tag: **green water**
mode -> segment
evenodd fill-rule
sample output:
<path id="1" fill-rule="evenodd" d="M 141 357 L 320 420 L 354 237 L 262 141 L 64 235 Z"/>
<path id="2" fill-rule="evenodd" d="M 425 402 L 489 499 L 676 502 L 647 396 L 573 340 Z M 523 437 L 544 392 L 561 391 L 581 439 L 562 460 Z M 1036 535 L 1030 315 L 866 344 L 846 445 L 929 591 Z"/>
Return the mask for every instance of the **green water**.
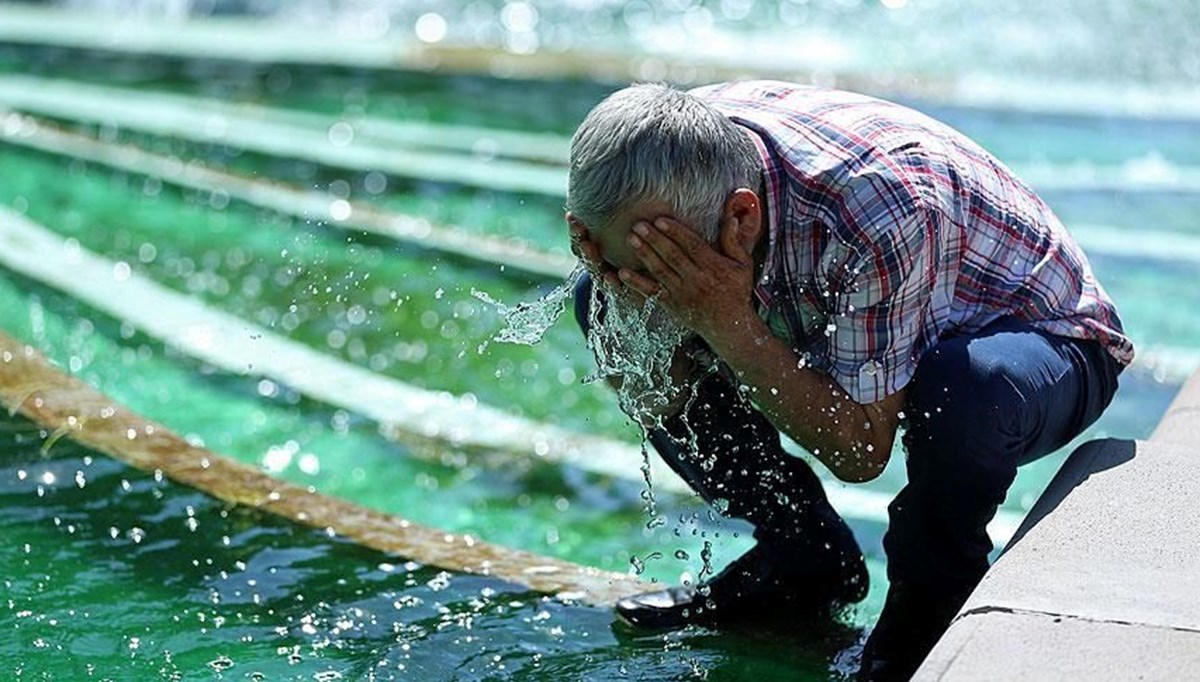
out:
<path id="1" fill-rule="evenodd" d="M 847 669 L 846 651 L 878 610 L 883 589 L 880 523 L 851 517 L 875 576 L 869 601 L 841 625 L 791 633 L 686 631 L 665 638 L 622 631 L 607 611 L 547 601 L 496 581 L 453 575 L 445 588 L 436 573 L 258 513 L 232 508 L 61 441 L 45 457 L 38 449 L 45 435 L 18 417 L 0 421 L 0 522 L 9 540 L 0 550 L 8 602 L 0 606 L 0 671 L 27 679 L 211 679 L 310 679 L 323 674 L 404 679 L 745 679 L 820 679 Z M 579 383 L 591 365 L 579 335 L 565 317 L 538 347 L 478 346 L 501 322 L 469 293 L 476 287 L 508 302 L 531 297 L 549 285 L 498 268 L 303 221 L 92 165 L 0 145 L 0 202 L 173 289 L 354 364 L 423 387 L 466 394 L 524 416 L 632 441 L 634 434 L 602 388 Z M 657 495 L 668 526 L 647 531 L 640 483 L 509 457 L 471 457 L 449 450 L 438 460 L 423 460 L 381 437 L 372 423 L 256 381 L 212 371 L 55 292 L 0 269 L 0 325 L 130 407 L 221 453 L 261 466 L 291 452 L 275 475 L 355 502 L 489 541 L 624 572 L 633 556 L 645 559 L 646 577 L 670 583 L 700 570 L 699 549 L 710 540 L 719 566 L 749 544 L 746 525 L 716 519 L 692 497 Z M 568 133 L 606 88 L 586 83 L 542 84 L 309 68 L 289 70 L 289 87 L 281 88 L 277 69 L 112 58 L 103 69 L 71 53 L 0 49 L 0 68 L 215 96 L 335 114 L 361 110 L 377 115 Z M 362 190 L 364 174 L 173 140 L 128 136 L 148 147 L 303 186 L 345 182 L 355 198 L 491 234 L 523 236 L 560 251 L 565 248 L 558 201 L 389 178 L 388 191 L 377 198 Z M 1014 163 L 1043 160 L 1110 164 L 1155 153 L 1177 164 L 1198 164 L 1197 126 L 1023 115 L 963 109 L 927 108 Z M 1195 263 L 1105 254 L 1091 259 L 1137 341 L 1200 350 L 1200 324 L 1187 312 L 1200 306 Z M 1046 195 L 1065 221 L 1200 235 L 1197 197 L 1164 193 L 1063 192 Z M 1151 430 L 1177 387 L 1130 371 L 1113 406 L 1086 436 L 1143 437 Z M 1005 508 L 1027 510 L 1066 450 L 1023 470 Z M 904 482 L 900 456 L 871 488 L 892 493 Z"/>
<path id="2" fill-rule="evenodd" d="M 612 627 L 608 611 L 558 602 L 494 579 L 445 574 L 253 511 L 228 506 L 190 489 L 159 480 L 67 442 L 56 445 L 48 458 L 38 452 L 44 434 L 24 420 L 7 420 L 0 432 L 0 528 L 7 538 L 0 548 L 7 602 L 0 613 L 5 645 L 0 659 L 7 679 L 288 679 L 572 679 L 605 669 L 617 677 L 649 675 L 678 680 L 705 669 L 712 679 L 731 679 L 745 671 L 779 680 L 807 669 L 818 675 L 828 664 L 829 652 L 849 644 L 854 632 L 836 627 L 790 634 L 715 633 L 698 629 L 666 636 L 646 636 Z"/>

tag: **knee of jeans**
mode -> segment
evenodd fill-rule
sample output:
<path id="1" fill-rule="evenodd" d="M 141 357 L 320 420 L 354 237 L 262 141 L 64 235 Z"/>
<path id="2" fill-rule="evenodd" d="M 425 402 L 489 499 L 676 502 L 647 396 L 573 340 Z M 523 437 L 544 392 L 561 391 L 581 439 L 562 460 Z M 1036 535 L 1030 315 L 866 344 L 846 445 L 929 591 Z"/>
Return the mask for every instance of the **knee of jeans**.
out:
<path id="1" fill-rule="evenodd" d="M 574 289 L 573 301 L 574 305 L 573 311 L 577 324 L 586 337 L 590 331 L 590 324 L 589 315 L 590 303 L 593 292 L 593 283 L 589 275 L 584 274 L 577 283 Z"/>

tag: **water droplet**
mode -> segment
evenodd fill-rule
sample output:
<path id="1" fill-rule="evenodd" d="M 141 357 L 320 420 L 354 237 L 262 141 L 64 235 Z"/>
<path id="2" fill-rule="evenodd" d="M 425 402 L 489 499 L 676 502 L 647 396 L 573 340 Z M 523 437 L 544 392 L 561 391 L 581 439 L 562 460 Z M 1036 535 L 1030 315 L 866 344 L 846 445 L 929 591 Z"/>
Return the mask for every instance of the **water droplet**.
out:
<path id="1" fill-rule="evenodd" d="M 641 575 L 645 570 L 645 564 L 643 560 L 635 555 L 630 556 L 630 563 L 633 569 L 635 575 Z"/>
<path id="2" fill-rule="evenodd" d="M 206 664 L 215 671 L 219 673 L 229 669 L 234 665 L 234 661 L 227 656 L 221 655 Z"/>
<path id="3" fill-rule="evenodd" d="M 328 137 L 330 144 L 340 147 L 344 147 L 352 142 L 354 137 L 354 129 L 352 125 L 345 121 L 339 121 L 330 126 L 328 133 Z"/>

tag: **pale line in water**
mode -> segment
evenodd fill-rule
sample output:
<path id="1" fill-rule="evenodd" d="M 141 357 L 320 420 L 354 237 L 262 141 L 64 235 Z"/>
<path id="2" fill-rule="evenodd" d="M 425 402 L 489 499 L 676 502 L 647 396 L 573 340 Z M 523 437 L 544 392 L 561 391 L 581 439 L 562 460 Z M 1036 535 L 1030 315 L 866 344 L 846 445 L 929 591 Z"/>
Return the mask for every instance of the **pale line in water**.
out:
<path id="1" fill-rule="evenodd" d="M 288 109 L 166 92 L 98 85 L 76 81 L 6 74 L 0 77 L 0 98 L 5 93 L 16 102 L 28 102 L 29 107 L 42 107 L 63 118 L 80 118 L 93 121 L 113 112 L 110 102 L 117 100 L 126 108 L 142 108 L 171 114 L 182 109 L 194 116 L 205 115 L 209 123 L 205 128 L 206 139 L 219 141 L 219 133 L 229 119 L 264 122 L 300 128 L 371 144 L 396 147 L 450 151 L 482 158 L 499 157 L 565 166 L 569 157 L 570 137 L 550 133 L 538 133 L 478 126 L 383 118 L 358 114 L 331 115 L 296 109 Z M 63 105 L 97 105 L 97 111 L 76 111 Z M 350 126 L 335 128 L 339 123 Z"/>
<path id="2" fill-rule="evenodd" d="M 576 262 L 572 257 L 545 252 L 527 243 L 431 224 L 423 218 L 390 213 L 359 202 L 345 202 L 348 217 L 334 217 L 336 198 L 327 194 L 303 190 L 183 163 L 180 159 L 153 154 L 132 146 L 100 142 L 92 138 L 51 128 L 26 115 L 8 114 L 0 128 L 4 132 L 0 140 L 58 154 L 82 158 L 132 172 L 157 177 L 166 182 L 204 191 L 222 191 L 234 198 L 286 214 L 325 221 L 331 226 L 355 229 L 465 256 L 474 260 L 514 268 L 552 279 L 566 278 Z M 1105 225 L 1079 224 L 1071 231 L 1087 253 L 1124 257 L 1132 256 L 1161 260 L 1178 260 L 1200 263 L 1200 240 L 1185 234 L 1142 230 L 1134 231 Z M 1140 347 L 1134 367 L 1165 383 L 1181 383 L 1200 367 L 1200 349 L 1155 345 Z"/>
<path id="3" fill-rule="evenodd" d="M 323 354 L 171 290 L 88 251 L 6 208 L 0 208 L 0 264 L 28 277 L 65 292 L 95 308 L 124 321 L 188 355 L 235 374 L 268 377 L 315 400 L 361 414 L 379 423 L 383 432 L 419 452 L 432 453 L 449 446 L 474 451 L 497 451 L 523 454 L 616 478 L 641 481 L 642 454 L 637 446 L 607 438 L 580 433 L 518 417 L 477 402 L 472 395 L 460 397 L 413 387 Z M 888 494 L 864 489 L 852 489 L 833 483 L 827 486 L 831 501 L 849 518 L 887 523 Z M 692 490 L 657 458 L 652 458 L 652 477 L 657 487 L 679 494 L 692 494 Z M 1021 519 L 1019 514 L 1003 510 L 990 528 L 997 542 L 1006 542 Z"/>
<path id="4" fill-rule="evenodd" d="M 326 193 L 293 188 L 283 184 L 253 179 L 227 172 L 208 169 L 200 165 L 144 151 L 134 146 L 105 143 L 83 135 L 64 132 L 28 116 L 12 113 L 4 117 L 0 111 L 0 140 L 62 155 L 66 155 L 157 178 L 172 184 L 209 192 L 223 192 L 233 198 L 290 215 L 322 221 L 336 228 L 360 230 L 429 248 L 457 254 L 477 261 L 509 267 L 553 279 L 564 278 L 576 264 L 574 257 L 542 251 L 528 242 L 478 233 L 454 227 L 435 225 L 420 217 L 394 213 L 360 202 L 344 201 Z"/>
<path id="5" fill-rule="evenodd" d="M 1076 223 L 1069 228 L 1086 252 L 1115 256 L 1138 257 L 1155 260 L 1176 260 L 1200 264 L 1200 237 L 1173 232 L 1126 228 L 1090 223 Z M 1200 216 L 1196 226 L 1200 229 Z"/>
<path id="6" fill-rule="evenodd" d="M 78 121 L 109 125 L 195 142 L 223 144 L 265 154 L 301 159 L 348 170 L 374 170 L 402 177 L 474 186 L 500 191 L 530 193 L 556 197 L 566 195 L 566 175 L 562 168 L 502 159 L 483 160 L 459 153 L 441 153 L 426 149 L 372 144 L 370 140 L 355 140 L 352 129 L 337 127 L 338 120 L 332 118 L 324 129 L 240 115 L 231 107 L 197 99 L 189 105 L 146 98 L 133 91 L 112 90 L 80 83 L 13 76 L 0 76 L 0 106 Z"/>
<path id="7" fill-rule="evenodd" d="M 337 118 L 303 111 L 278 109 L 173 94 L 155 93 L 76 82 L 9 75 L 0 77 L 0 105 L 30 113 L 96 124 L 111 124 L 152 134 L 236 146 L 256 152 L 298 158 L 352 170 L 380 170 L 404 177 L 462 184 L 489 189 L 564 197 L 569 139 L 565 137 L 488 128 L 386 120 L 370 117 Z M 1200 193 L 1200 168 L 1176 165 L 1157 157 L 1133 158 L 1120 165 L 1029 163 L 1013 166 L 1018 175 L 1042 191 L 1151 192 Z"/>
<path id="8" fill-rule="evenodd" d="M 344 213 L 338 214 L 338 198 L 325 193 L 295 189 L 282 184 L 253 179 L 230 172 L 207 169 L 195 163 L 184 164 L 180 159 L 151 153 L 134 146 L 106 143 L 81 134 L 64 132 L 33 117 L 13 112 L 4 117 L 0 130 L 5 141 L 55 153 L 79 157 L 137 173 L 153 176 L 171 183 L 205 191 L 222 191 L 237 199 L 285 213 L 329 222 L 339 227 L 350 227 L 483 261 L 506 265 L 555 279 L 567 276 L 575 262 L 572 257 L 544 252 L 527 242 L 434 225 L 422 218 L 387 212 L 362 202 L 342 202 Z M 1200 239 L 1187 234 L 1146 230 L 1131 230 L 1096 224 L 1075 224 L 1070 230 L 1088 253 L 1200 262 Z"/>
<path id="9" fill-rule="evenodd" d="M 456 534 L 419 524 L 281 481 L 259 470 L 190 443 L 166 427 L 135 414 L 87 384 L 53 367 L 42 355 L 0 331 L 0 401 L 11 413 L 20 412 L 57 436 L 64 435 L 144 471 L 154 472 L 228 502 L 257 508 L 319 530 L 330 530 L 359 544 L 425 564 L 457 572 L 492 576 L 544 593 L 598 605 L 610 605 L 623 596 L 658 588 L 624 574 L 613 573 L 482 541 L 469 534 Z"/>
<path id="10" fill-rule="evenodd" d="M 588 78 L 617 83 L 671 77 L 697 83 L 757 77 L 808 82 L 830 78 L 827 66 L 758 52 L 716 53 L 707 43 L 703 51 L 694 48 L 667 52 L 657 45 L 653 54 L 597 50 L 516 54 L 501 49 L 467 45 L 426 44 L 394 35 L 370 36 L 323 27 L 317 32 L 262 19 L 190 18 L 185 22 L 169 22 L 56 9 L 9 5 L 0 7 L 0 39 L 5 42 L 109 50 L 126 53 L 278 64 L 340 65 L 376 69 L 399 69 L 541 79 Z M 1200 97 L 1185 84 L 1171 89 L 1142 86 L 1122 87 L 1101 83 L 1046 83 L 1028 79 L 1014 82 L 974 72 L 940 79 L 924 74 L 880 77 L 868 72 L 843 71 L 832 74 L 839 86 L 861 91 L 920 98 L 935 102 L 1045 113 L 1193 120 L 1200 119 Z"/>
<path id="11" fill-rule="evenodd" d="M 337 199 L 330 195 L 252 179 L 191 164 L 184 165 L 179 159 L 152 154 L 131 146 L 106 143 L 88 137 L 47 127 L 31 117 L 11 113 L 4 121 L 3 140 L 45 151 L 82 158 L 125 170 L 157 177 L 167 182 L 204 191 L 224 191 L 231 197 L 288 214 L 325 221 L 332 226 L 356 229 L 462 255 L 472 259 L 518 269 L 553 279 L 564 278 L 574 265 L 574 258 L 541 251 L 527 243 L 431 224 L 422 218 L 389 213 L 363 203 L 345 202 L 346 216 L 335 216 Z M 1129 230 L 1104 225 L 1084 224 L 1075 226 L 1072 232 L 1088 253 L 1200 262 L 1200 241 L 1187 235 L 1165 232 L 1138 231 L 1134 236 Z M 1135 367 L 1152 375 L 1158 380 L 1179 384 L 1200 366 L 1200 350 L 1156 345 L 1140 352 Z"/>

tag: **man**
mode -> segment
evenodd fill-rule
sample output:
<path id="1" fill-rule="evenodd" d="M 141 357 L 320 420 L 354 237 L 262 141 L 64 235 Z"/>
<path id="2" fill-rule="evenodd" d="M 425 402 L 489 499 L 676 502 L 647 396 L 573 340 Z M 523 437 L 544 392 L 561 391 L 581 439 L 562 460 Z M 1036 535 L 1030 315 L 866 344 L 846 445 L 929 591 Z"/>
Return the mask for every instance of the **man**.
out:
<path id="1" fill-rule="evenodd" d="M 617 612 L 634 626 L 669 627 L 777 615 L 812 615 L 865 597 L 867 578 L 861 552 L 807 464 L 780 449 L 780 432 L 794 439 L 841 480 L 867 482 L 883 471 L 903 422 L 908 482 L 889 507 L 890 527 L 884 539 L 890 584 L 884 608 L 864 650 L 861 679 L 907 679 L 983 575 L 992 545 L 985 531 L 1020 466 L 1060 447 L 1093 422 L 1113 398 L 1119 373 L 1133 358 L 1133 346 L 1082 252 L 1048 207 L 1001 163 L 961 134 L 913 110 L 861 95 L 774 82 L 748 82 L 704 87 L 685 93 L 660 85 L 636 85 L 611 95 L 588 115 L 573 139 L 567 210 L 573 249 L 590 270 L 575 292 L 577 316 L 597 349 L 636 343 L 640 330 L 603 330 L 606 311 L 657 305 L 685 332 L 672 338 L 670 370 L 658 382 L 674 384 L 641 418 L 662 458 L 711 503 L 755 524 L 756 547 L 700 586 L 681 586 L 620 602 Z M 608 368 L 616 386 L 624 370 Z"/>

